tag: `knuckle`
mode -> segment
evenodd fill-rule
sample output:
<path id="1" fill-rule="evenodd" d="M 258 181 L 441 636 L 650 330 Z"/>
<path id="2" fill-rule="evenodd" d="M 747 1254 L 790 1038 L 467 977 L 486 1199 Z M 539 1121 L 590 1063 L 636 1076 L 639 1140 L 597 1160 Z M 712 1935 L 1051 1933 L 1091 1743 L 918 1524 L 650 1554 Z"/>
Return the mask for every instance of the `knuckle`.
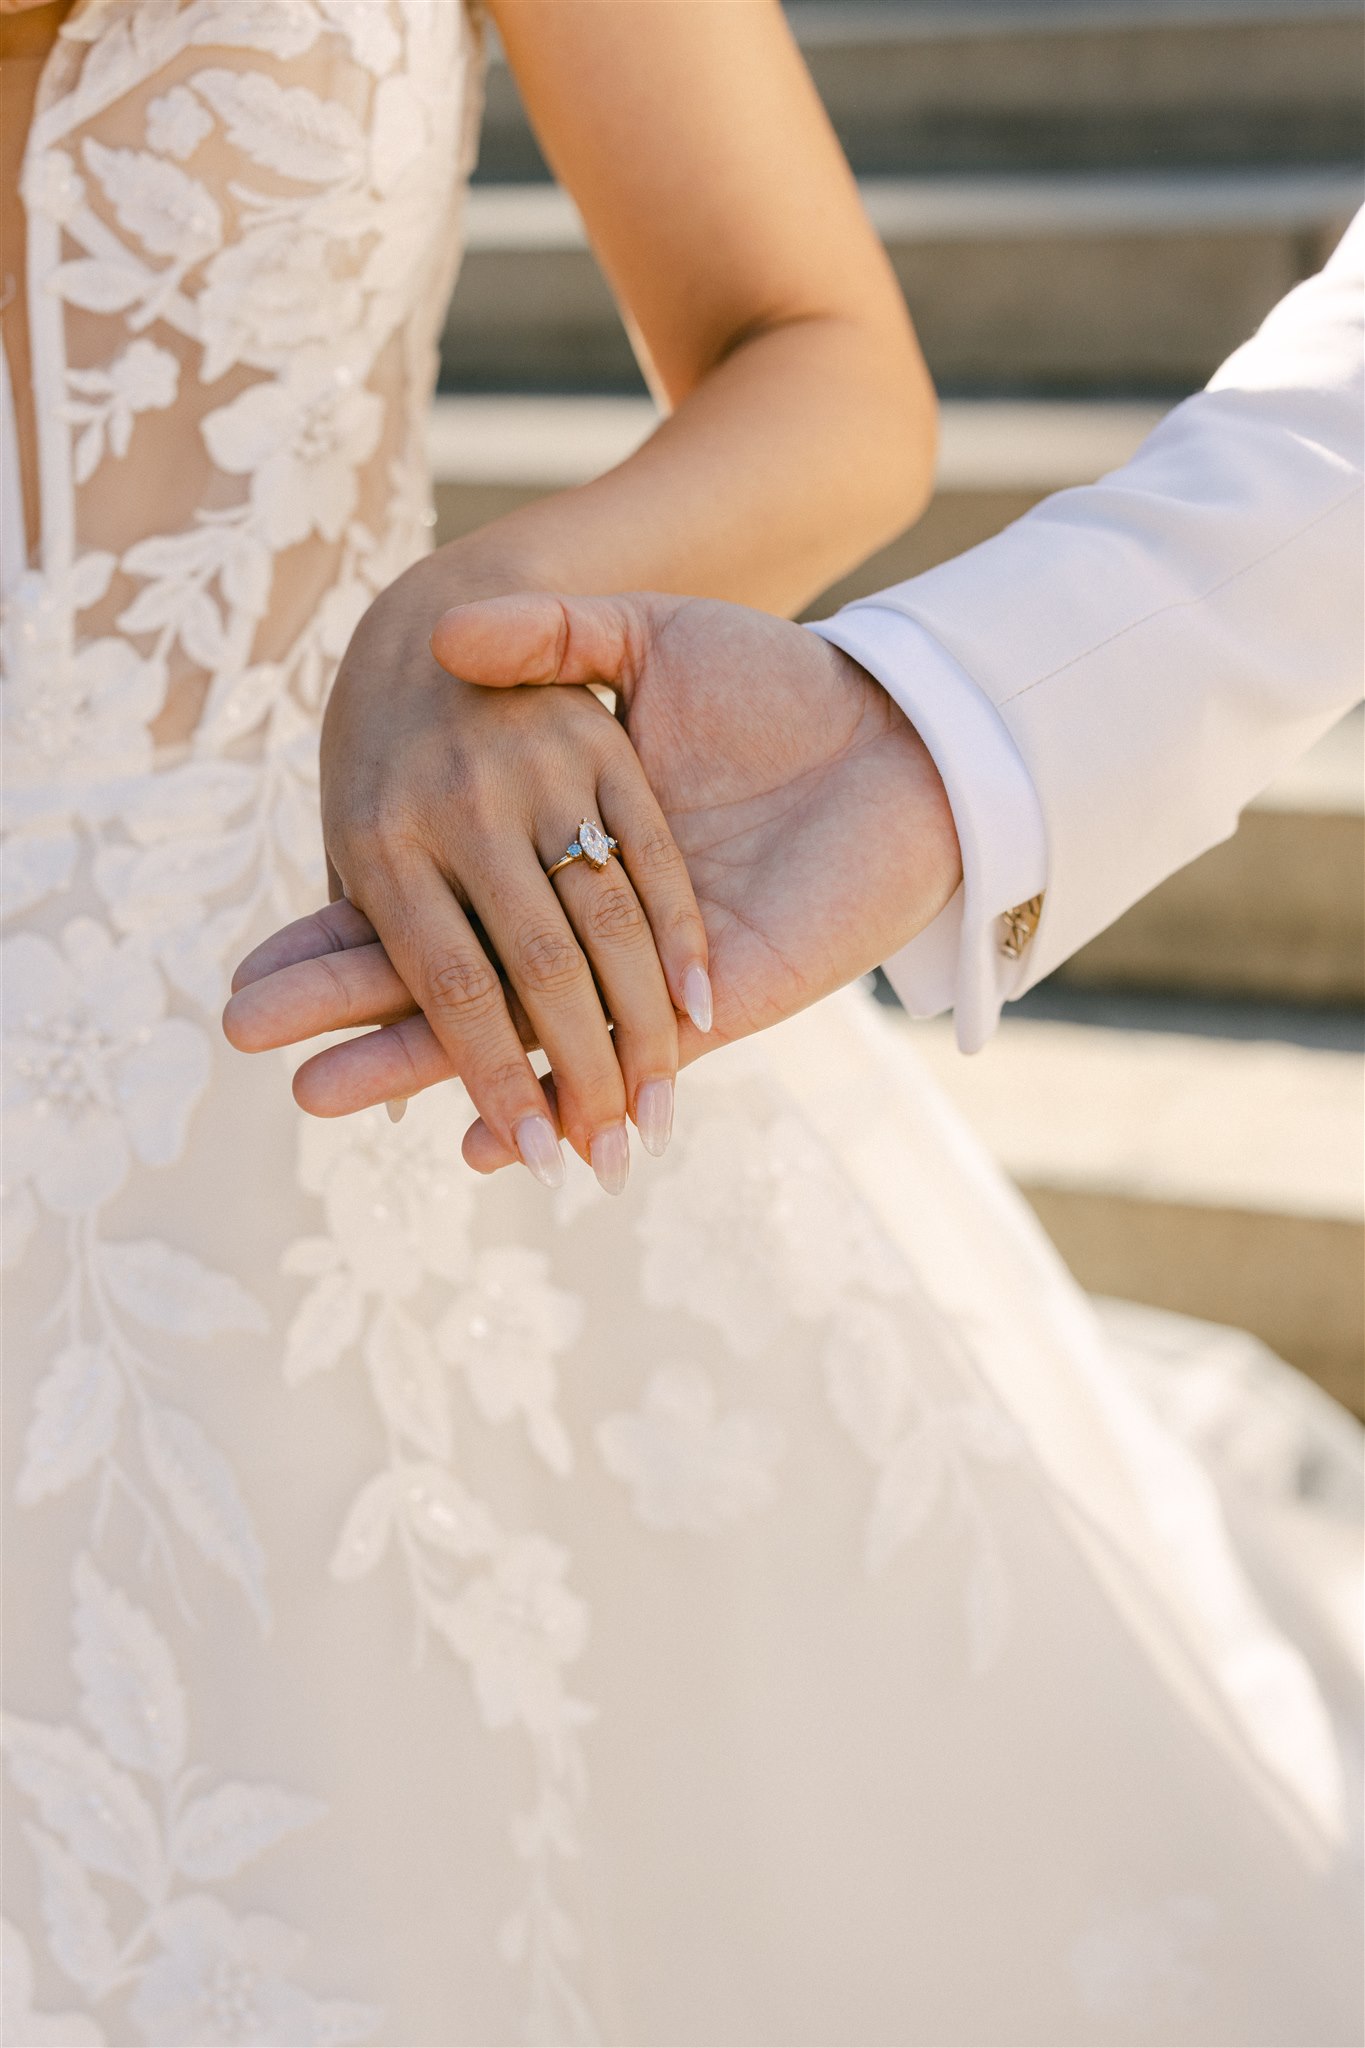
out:
<path id="1" fill-rule="evenodd" d="M 702 945 L 705 938 L 705 924 L 690 895 L 686 901 L 668 901 L 654 918 L 653 924 L 660 938 L 679 939 Z"/>
<path id="2" fill-rule="evenodd" d="M 461 842 L 482 831 L 487 824 L 488 796 L 486 779 L 478 775 L 463 748 L 434 749 L 428 761 L 410 779 L 405 795 L 411 824 L 408 828 L 430 848 L 448 849 L 453 838 Z"/>
<path id="3" fill-rule="evenodd" d="M 644 916 L 638 901 L 629 890 L 606 885 L 593 891 L 589 897 L 583 912 L 584 926 L 593 941 L 636 942 L 643 938 L 646 929 Z"/>
<path id="4" fill-rule="evenodd" d="M 551 997 L 569 992 L 581 982 L 586 970 L 582 952 L 567 928 L 538 922 L 526 925 L 517 934 L 512 953 L 512 979 L 517 987 L 534 995 Z"/>
<path id="5" fill-rule="evenodd" d="M 373 873 L 402 867 L 421 846 L 422 836 L 417 820 L 404 809 L 380 802 L 356 812 L 347 820 L 343 851 L 348 870 Z"/>
<path id="6" fill-rule="evenodd" d="M 464 1029 L 473 1028 L 493 1017 L 502 1001 L 501 987 L 492 966 L 486 959 L 466 951 L 444 951 L 427 962 L 424 981 L 429 1000 L 445 1018 Z"/>
<path id="7" fill-rule="evenodd" d="M 358 1007 L 352 990 L 331 956 L 321 955 L 310 963 L 316 979 L 320 984 L 320 999 L 337 1018 L 340 1026 L 349 1026 L 355 1017 Z"/>
<path id="8" fill-rule="evenodd" d="M 505 1101 L 527 1095 L 528 1076 L 532 1087 L 536 1085 L 524 1060 L 494 1060 L 478 1077 L 477 1083 L 480 1095 L 484 1099 Z"/>
<path id="9" fill-rule="evenodd" d="M 683 870 L 682 857 L 671 834 L 664 827 L 655 827 L 646 831 L 629 848 L 632 863 L 642 875 L 651 879 L 664 880 L 678 876 Z"/>

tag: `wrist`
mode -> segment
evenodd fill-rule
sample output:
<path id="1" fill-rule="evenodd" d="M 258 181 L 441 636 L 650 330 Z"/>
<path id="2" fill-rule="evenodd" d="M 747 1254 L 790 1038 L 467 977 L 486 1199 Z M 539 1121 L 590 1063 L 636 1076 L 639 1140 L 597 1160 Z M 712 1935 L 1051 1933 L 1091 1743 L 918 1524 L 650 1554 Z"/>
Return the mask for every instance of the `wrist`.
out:
<path id="1" fill-rule="evenodd" d="M 955 896 L 964 880 L 963 854 L 951 799 L 939 765 L 915 722 L 873 673 L 844 651 L 828 643 L 829 649 L 852 672 L 863 707 L 862 733 L 870 737 L 892 768 L 895 814 L 907 838 L 904 886 L 896 893 L 894 923 L 878 935 L 878 961 L 897 950 L 933 921 Z"/>
<path id="2" fill-rule="evenodd" d="M 340 666 L 334 696 L 375 689 L 387 698 L 401 685 L 440 683 L 448 691 L 452 680 L 436 667 L 428 646 L 436 622 L 451 608 L 475 600 L 554 586 L 547 567 L 525 550 L 497 544 L 481 531 L 450 542 L 420 558 L 376 594 L 356 625 Z"/>
<path id="3" fill-rule="evenodd" d="M 435 548 L 407 572 L 432 608 L 431 626 L 442 612 L 460 604 L 527 591 L 557 590 L 571 587 L 543 551 L 498 534 L 496 529 L 480 529 Z"/>

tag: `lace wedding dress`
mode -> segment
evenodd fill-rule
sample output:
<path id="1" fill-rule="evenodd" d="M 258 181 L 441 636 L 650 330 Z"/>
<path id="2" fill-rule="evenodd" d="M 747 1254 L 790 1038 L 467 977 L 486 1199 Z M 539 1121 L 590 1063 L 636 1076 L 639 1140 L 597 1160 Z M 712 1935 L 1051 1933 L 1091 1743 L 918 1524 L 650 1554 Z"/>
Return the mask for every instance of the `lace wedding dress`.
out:
<path id="1" fill-rule="evenodd" d="M 360 611 L 428 539 L 424 429 L 477 109 L 474 29 L 448 0 L 96 0 L 75 12 L 46 65 L 24 170 L 42 529 L 27 565 L 5 390 L 6 1168 L 4 2042 L 373 2043 L 1320 2043 L 1359 2039 L 1351 1670 L 1324 1604 L 1270 1571 L 1278 1628 L 1234 1559 L 1211 1479 L 1135 1393 L 1113 1346 L 1024 1211 L 858 992 L 685 1076 L 675 1146 L 612 1204 L 584 1171 L 553 1201 L 522 1174 L 478 1183 L 458 1159 L 467 1104 L 453 1086 L 421 1099 L 397 1129 L 380 1112 L 325 1126 L 293 1112 L 281 1064 L 235 1057 L 215 1028 L 227 965 L 269 928 L 320 900 L 315 739 L 328 676 Z"/>

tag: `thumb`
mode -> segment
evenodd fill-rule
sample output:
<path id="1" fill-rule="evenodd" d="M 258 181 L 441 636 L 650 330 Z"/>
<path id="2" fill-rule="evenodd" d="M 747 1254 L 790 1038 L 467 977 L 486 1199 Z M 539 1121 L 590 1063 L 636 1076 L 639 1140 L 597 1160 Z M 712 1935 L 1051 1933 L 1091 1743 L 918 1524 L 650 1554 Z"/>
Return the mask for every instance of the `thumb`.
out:
<path id="1" fill-rule="evenodd" d="M 442 667 L 463 680 L 488 687 L 548 684 L 602 684 L 622 694 L 627 704 L 642 664 L 647 635 L 644 608 L 648 601 L 632 597 L 561 597 L 550 593 L 526 592 L 463 603 L 449 610 L 438 621 L 429 641 L 432 654 Z"/>

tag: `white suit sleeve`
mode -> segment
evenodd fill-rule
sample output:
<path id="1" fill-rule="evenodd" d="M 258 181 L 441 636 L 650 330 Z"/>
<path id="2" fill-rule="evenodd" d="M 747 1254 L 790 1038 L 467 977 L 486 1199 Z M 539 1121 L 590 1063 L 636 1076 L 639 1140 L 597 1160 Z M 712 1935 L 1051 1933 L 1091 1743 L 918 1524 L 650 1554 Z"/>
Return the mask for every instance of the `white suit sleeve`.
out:
<path id="1" fill-rule="evenodd" d="M 950 902 L 924 931 L 884 965 L 889 980 L 912 1016 L 928 1016 L 954 1009 L 957 1041 L 964 1051 L 978 1050 L 995 1028 L 1002 1004 L 1021 987 L 1025 961 L 1001 951 L 1000 920 L 1012 907 L 1043 893 L 1046 877 L 1046 847 L 1040 805 L 1028 771 L 1004 721 L 984 693 L 912 619 L 873 600 L 846 608 L 830 621 L 813 623 L 811 630 L 847 652 L 885 687 L 919 732 L 942 777 L 958 830 L 964 881 Z"/>
<path id="2" fill-rule="evenodd" d="M 1362 300 L 1365 295 L 1365 213 L 1360 214 L 1323 271 L 1291 292 L 1200 393 L 1174 410 L 1126 466 L 1094 485 L 1052 496 L 1001 534 L 950 562 L 844 610 L 818 630 L 857 657 L 859 636 L 875 636 L 873 670 L 885 682 L 932 670 L 925 639 L 941 657 L 938 689 L 978 691 L 1003 724 L 1035 792 L 1046 838 L 1046 891 L 1040 921 L 1006 995 L 1030 987 L 1169 874 L 1233 831 L 1243 805 L 1362 695 Z M 967 749 L 938 758 L 965 847 L 980 840 L 1029 882 L 1016 805 L 993 827 L 997 767 L 978 777 Z M 967 917 L 989 918 L 994 893 L 965 890 L 957 972 L 961 998 L 988 943 Z M 991 1022 L 978 975 L 974 993 L 978 1031 Z M 912 627 L 898 649 L 888 613 Z"/>

